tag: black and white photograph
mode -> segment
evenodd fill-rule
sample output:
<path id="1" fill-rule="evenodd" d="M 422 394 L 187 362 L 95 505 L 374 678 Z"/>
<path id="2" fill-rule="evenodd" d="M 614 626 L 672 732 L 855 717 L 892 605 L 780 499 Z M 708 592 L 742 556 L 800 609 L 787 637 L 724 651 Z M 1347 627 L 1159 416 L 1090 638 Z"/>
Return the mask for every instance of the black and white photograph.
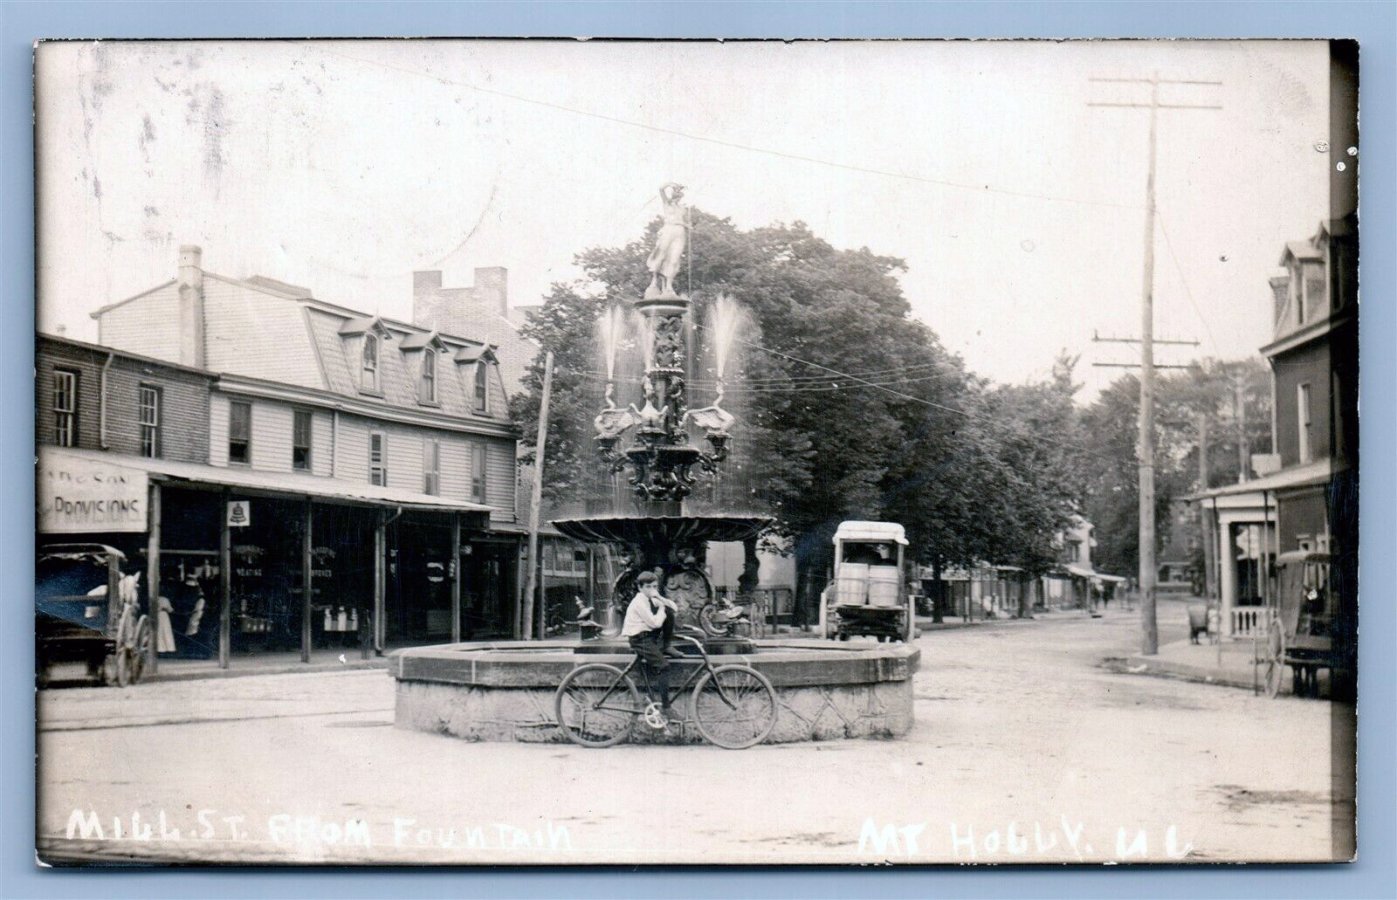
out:
<path id="1" fill-rule="evenodd" d="M 1350 863 L 1355 857 L 1359 597 L 1359 52 L 1356 40 L 618 40 L 598 39 L 38 40 L 34 49 L 36 336 L 34 363 L 36 860 L 47 866 L 496 866 Z"/>

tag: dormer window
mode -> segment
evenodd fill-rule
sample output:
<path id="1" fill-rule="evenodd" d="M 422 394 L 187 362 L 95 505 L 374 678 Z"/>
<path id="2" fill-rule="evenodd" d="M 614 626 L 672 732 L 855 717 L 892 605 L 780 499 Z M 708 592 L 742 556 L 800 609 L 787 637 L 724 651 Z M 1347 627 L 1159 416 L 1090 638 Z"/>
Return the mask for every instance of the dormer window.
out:
<path id="1" fill-rule="evenodd" d="M 473 409 L 480 414 L 489 412 L 488 395 L 488 370 L 489 364 L 487 360 L 483 358 L 474 363 L 473 384 Z"/>
<path id="2" fill-rule="evenodd" d="M 352 368 L 356 352 L 359 359 L 358 378 L 359 389 L 365 393 L 382 395 L 382 356 L 383 342 L 391 339 L 391 333 L 375 315 L 346 320 L 340 327 L 339 334 L 345 339 L 346 360 Z"/>
<path id="3" fill-rule="evenodd" d="M 488 414 L 490 410 L 490 397 L 489 382 L 493 365 L 498 362 L 493 347 L 486 345 L 476 345 L 462 348 L 455 354 L 454 359 L 457 364 L 470 365 L 469 379 L 467 383 L 467 393 L 471 409 L 477 414 Z"/>
<path id="4" fill-rule="evenodd" d="M 363 338 L 361 382 L 361 389 L 368 391 L 376 392 L 380 391 L 379 364 L 379 357 L 380 341 L 378 336 L 371 332 L 366 332 Z"/>
<path id="5" fill-rule="evenodd" d="M 419 391 L 419 400 L 423 403 L 433 404 L 437 402 L 437 355 L 433 349 L 429 348 L 423 352 L 421 371 L 421 379 Z"/>
<path id="6" fill-rule="evenodd" d="M 439 389 L 439 355 L 447 348 L 434 330 L 426 333 L 419 332 L 411 333 L 403 337 L 398 345 L 403 354 L 405 363 L 411 372 L 414 366 L 419 376 L 417 384 L 417 399 L 420 404 L 434 406 L 440 404 Z"/>

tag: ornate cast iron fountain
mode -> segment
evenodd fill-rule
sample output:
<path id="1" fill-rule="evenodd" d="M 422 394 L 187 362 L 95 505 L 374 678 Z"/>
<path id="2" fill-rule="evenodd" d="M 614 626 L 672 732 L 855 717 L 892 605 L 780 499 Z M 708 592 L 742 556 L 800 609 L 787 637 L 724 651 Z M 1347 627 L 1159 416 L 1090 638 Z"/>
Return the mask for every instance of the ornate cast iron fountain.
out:
<path id="1" fill-rule="evenodd" d="M 757 584 L 756 537 L 772 520 L 758 516 L 685 513 L 684 504 L 705 472 L 714 478 L 730 449 L 729 432 L 735 418 L 721 407 L 728 352 L 742 321 L 735 303 L 722 297 L 712 303 L 713 328 L 705 333 L 714 355 L 718 394 L 711 406 L 689 410 L 686 393 L 694 356 L 688 328 L 689 300 L 672 289 L 686 243 L 687 225 L 678 185 L 661 189 L 665 218 L 648 264 L 654 278 L 641 299 L 610 311 L 601 326 L 608 378 L 604 408 L 595 420 L 599 455 L 623 497 L 614 513 L 554 521 L 563 533 L 582 542 L 609 544 L 617 549 L 622 569 L 613 586 L 613 602 L 618 613 L 635 593 L 635 577 L 647 570 L 661 574 L 665 594 L 676 601 L 687 624 L 696 624 L 698 609 L 714 598 L 703 560 L 709 541 L 743 542 L 746 559 L 738 593 L 753 590 Z M 624 667 L 634 655 L 622 639 L 539 647 L 510 642 L 470 643 L 396 651 L 391 663 L 397 686 L 395 721 L 401 727 L 455 735 L 470 740 L 565 741 L 548 713 L 562 672 L 577 664 L 574 654 L 602 654 L 603 660 Z M 912 677 L 918 662 L 917 650 L 901 645 L 842 645 L 838 650 L 794 638 L 763 641 L 728 637 L 708 640 L 709 653 L 738 652 L 772 680 L 781 697 L 781 712 L 770 742 L 867 736 L 892 737 L 904 734 L 913 726 Z M 638 335 L 645 369 L 637 401 L 618 406 L 616 370 L 616 358 L 626 333 Z M 690 729 L 634 735 L 639 740 L 679 742 L 700 740 Z M 707 449 L 692 444 L 689 426 L 703 434 Z"/>

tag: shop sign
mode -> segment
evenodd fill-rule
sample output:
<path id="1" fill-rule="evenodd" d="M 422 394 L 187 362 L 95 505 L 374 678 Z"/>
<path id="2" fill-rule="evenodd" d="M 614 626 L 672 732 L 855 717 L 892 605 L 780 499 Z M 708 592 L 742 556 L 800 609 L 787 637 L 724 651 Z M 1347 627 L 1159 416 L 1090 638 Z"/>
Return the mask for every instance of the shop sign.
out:
<path id="1" fill-rule="evenodd" d="M 227 527 L 248 527 L 250 523 L 250 501 L 245 500 L 227 501 Z"/>
<path id="2" fill-rule="evenodd" d="M 145 472 L 112 465 L 105 462 L 46 452 L 41 456 L 36 487 L 38 521 L 36 530 L 43 534 L 73 534 L 103 532 L 143 532 L 147 530 L 147 509 L 148 478 Z"/>
<path id="3" fill-rule="evenodd" d="M 317 546 L 312 549 L 312 565 L 311 574 L 313 578 L 328 578 L 333 576 L 333 570 L 331 566 L 337 554 L 333 548 L 325 546 Z"/>

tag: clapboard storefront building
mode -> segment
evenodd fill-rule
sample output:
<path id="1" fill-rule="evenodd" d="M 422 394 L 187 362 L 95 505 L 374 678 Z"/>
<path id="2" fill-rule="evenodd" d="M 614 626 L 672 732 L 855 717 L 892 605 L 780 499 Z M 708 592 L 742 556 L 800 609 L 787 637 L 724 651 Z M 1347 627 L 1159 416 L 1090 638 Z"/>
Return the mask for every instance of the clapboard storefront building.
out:
<path id="1" fill-rule="evenodd" d="M 97 311 L 99 345 L 41 336 L 36 375 L 36 431 L 41 448 L 38 487 L 40 540 L 103 540 L 124 550 L 162 594 L 194 573 L 218 617 L 203 646 L 226 664 L 241 654 L 299 648 L 305 660 L 316 647 L 386 647 L 511 633 L 515 616 L 520 538 L 515 516 L 514 434 L 494 353 L 489 345 L 324 303 L 306 290 L 261 278 L 237 280 L 202 271 L 199 248 L 184 247 L 176 280 Z"/>

